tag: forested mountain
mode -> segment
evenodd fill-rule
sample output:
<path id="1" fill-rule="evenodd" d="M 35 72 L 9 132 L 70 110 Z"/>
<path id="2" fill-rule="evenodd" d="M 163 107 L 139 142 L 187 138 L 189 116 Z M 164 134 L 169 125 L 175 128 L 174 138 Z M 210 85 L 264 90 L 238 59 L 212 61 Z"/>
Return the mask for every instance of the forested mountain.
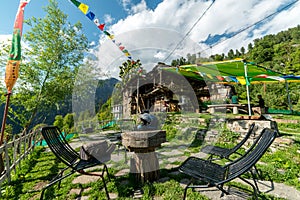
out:
<path id="1" fill-rule="evenodd" d="M 217 54 L 210 57 L 212 60 L 217 61 L 226 60 L 236 58 L 243 58 L 247 60 L 251 61 L 282 73 L 289 74 L 291 73 L 299 75 L 300 73 L 300 25 L 296 26 L 298 27 L 291 28 L 285 31 L 282 31 L 276 34 L 263 36 L 265 37 L 254 39 L 253 43 L 249 43 L 247 47 L 243 47 L 242 46 L 240 50 L 236 49 L 235 50 L 231 49 L 226 55 L 222 54 L 222 55 Z M 201 61 L 201 58 L 195 61 Z M 192 61 L 189 58 L 188 56 L 188 61 Z M 245 49 L 247 48 L 247 52 Z M 192 58 L 192 56 L 189 57 Z"/>
<path id="2" fill-rule="evenodd" d="M 98 86 L 96 90 L 95 99 L 96 111 L 100 111 L 99 110 L 101 107 L 111 96 L 115 85 L 118 81 L 118 80 L 114 78 L 109 78 L 111 79 L 101 80 L 100 79 Z"/>
<path id="3" fill-rule="evenodd" d="M 68 96 L 65 100 L 55 105 L 54 103 L 49 109 L 48 107 L 49 112 L 38 112 L 36 116 L 37 116 L 32 124 L 35 125 L 42 123 L 48 124 L 52 125 L 54 121 L 56 115 L 60 115 L 64 116 L 69 113 L 72 113 L 72 96 Z M 96 104 L 95 112 L 99 111 L 100 107 L 109 99 L 113 91 L 115 85 L 118 81 L 118 80 L 114 78 L 110 78 L 110 79 L 103 80 L 99 80 L 98 85 L 95 92 L 95 106 Z M 9 117 L 7 120 L 7 124 L 10 124 L 13 128 L 13 133 L 18 133 L 20 132 L 22 128 L 18 123 L 17 121 L 12 121 Z M 20 107 L 16 107 L 15 105 L 11 105 L 12 110 L 16 110 L 20 109 Z M 1 111 L 3 111 L 5 106 L 3 103 L 0 108 Z M 0 115 L 0 119 L 2 122 L 2 115 Z"/>

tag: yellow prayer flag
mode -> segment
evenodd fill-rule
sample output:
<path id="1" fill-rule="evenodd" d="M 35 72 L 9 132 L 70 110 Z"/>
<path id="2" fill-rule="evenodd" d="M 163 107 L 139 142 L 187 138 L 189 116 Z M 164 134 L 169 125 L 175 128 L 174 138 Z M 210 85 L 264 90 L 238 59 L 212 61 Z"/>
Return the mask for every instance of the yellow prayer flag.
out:
<path id="1" fill-rule="evenodd" d="M 207 77 L 211 79 L 213 79 L 212 75 L 208 74 L 206 74 Z"/>
<path id="2" fill-rule="evenodd" d="M 238 77 L 235 78 L 243 85 L 246 85 L 246 81 L 244 77 L 242 76 L 240 76 Z"/>
<path id="3" fill-rule="evenodd" d="M 85 4 L 81 3 L 78 7 L 85 15 L 87 13 L 89 6 Z"/>
<path id="4" fill-rule="evenodd" d="M 112 35 L 109 35 L 110 40 L 111 39 L 114 39 L 114 35 L 110 34 Z"/>

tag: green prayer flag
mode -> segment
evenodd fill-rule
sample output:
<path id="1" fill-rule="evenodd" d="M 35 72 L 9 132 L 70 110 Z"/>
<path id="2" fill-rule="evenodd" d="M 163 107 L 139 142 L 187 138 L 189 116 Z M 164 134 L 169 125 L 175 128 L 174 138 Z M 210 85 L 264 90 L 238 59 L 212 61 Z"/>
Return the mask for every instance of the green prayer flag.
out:
<path id="1" fill-rule="evenodd" d="M 75 6 L 79 7 L 81 3 L 82 2 L 79 2 L 75 0 L 71 0 L 71 1 Z"/>
<path id="2" fill-rule="evenodd" d="M 250 85 L 250 81 L 248 77 L 246 77 L 246 85 L 249 86 Z"/>

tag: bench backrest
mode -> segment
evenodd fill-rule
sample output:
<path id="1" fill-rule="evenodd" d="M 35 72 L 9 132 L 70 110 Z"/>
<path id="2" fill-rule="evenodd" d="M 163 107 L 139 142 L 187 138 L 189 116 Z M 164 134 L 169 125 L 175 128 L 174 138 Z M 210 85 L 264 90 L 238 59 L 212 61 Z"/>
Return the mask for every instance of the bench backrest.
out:
<path id="1" fill-rule="evenodd" d="M 250 126 L 246 135 L 243 139 L 244 140 L 242 140 L 235 146 L 234 146 L 231 150 L 232 153 L 236 152 L 239 148 L 241 148 L 248 139 L 252 133 L 254 129 L 255 125 L 255 123 L 252 123 Z"/>
<path id="2" fill-rule="evenodd" d="M 42 128 L 41 133 L 48 145 L 51 150 L 55 155 L 58 158 L 67 165 L 69 166 L 71 165 L 78 160 L 80 156 L 79 155 L 68 143 L 65 138 L 62 134 L 58 127 L 54 126 L 47 126 Z"/>
<path id="3" fill-rule="evenodd" d="M 231 180 L 243 174 L 253 167 L 263 155 L 267 150 L 274 140 L 276 138 L 277 132 L 268 128 L 264 128 L 258 137 L 255 142 L 254 141 L 255 146 L 251 148 L 251 151 L 247 151 L 246 154 L 241 157 L 227 166 L 228 168 L 226 181 Z"/>

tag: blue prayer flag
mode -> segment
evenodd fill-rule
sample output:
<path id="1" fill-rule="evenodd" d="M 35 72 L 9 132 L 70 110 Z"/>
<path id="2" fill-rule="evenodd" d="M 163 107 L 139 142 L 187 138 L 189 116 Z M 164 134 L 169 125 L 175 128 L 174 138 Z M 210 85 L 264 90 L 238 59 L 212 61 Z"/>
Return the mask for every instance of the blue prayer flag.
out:
<path id="1" fill-rule="evenodd" d="M 95 14 L 93 12 L 89 11 L 86 15 L 90 20 L 94 20 L 95 16 Z"/>

